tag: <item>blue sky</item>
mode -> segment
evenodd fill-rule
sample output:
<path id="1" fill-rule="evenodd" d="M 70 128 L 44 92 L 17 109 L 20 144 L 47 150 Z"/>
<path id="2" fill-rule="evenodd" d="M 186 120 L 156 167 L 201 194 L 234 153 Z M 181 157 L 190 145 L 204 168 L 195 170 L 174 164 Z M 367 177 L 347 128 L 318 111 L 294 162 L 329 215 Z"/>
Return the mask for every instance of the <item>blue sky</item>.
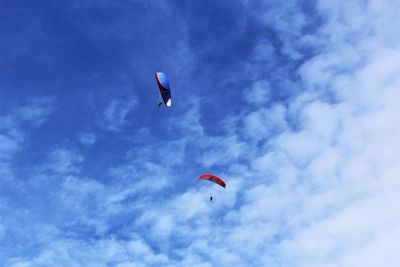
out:
<path id="1" fill-rule="evenodd" d="M 0 266 L 109 266 L 122 267 L 147 266 L 397 266 L 400 236 L 399 195 L 400 184 L 399 149 L 400 51 L 398 1 L 274 1 L 132 1 L 4 1 L 0 2 L 0 190 Z M 166 72 L 172 88 L 172 108 L 157 108 L 158 91 L 154 77 L 156 71 Z M 196 179 L 197 175 L 208 172 L 221 176 L 227 183 L 227 189 Z M 207 199 L 214 195 L 213 204 Z"/>

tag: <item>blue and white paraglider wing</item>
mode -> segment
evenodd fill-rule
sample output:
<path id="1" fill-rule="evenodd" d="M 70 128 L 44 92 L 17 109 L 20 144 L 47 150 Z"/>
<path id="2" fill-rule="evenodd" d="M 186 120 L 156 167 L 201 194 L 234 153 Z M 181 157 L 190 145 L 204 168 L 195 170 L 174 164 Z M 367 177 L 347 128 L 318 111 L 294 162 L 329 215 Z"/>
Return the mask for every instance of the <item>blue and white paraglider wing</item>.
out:
<path id="1" fill-rule="evenodd" d="M 156 72 L 155 75 L 158 87 L 159 87 L 160 93 L 164 102 L 164 104 L 168 107 L 170 107 L 172 103 L 171 100 L 171 92 L 169 82 L 167 77 L 164 73 L 160 72 Z"/>

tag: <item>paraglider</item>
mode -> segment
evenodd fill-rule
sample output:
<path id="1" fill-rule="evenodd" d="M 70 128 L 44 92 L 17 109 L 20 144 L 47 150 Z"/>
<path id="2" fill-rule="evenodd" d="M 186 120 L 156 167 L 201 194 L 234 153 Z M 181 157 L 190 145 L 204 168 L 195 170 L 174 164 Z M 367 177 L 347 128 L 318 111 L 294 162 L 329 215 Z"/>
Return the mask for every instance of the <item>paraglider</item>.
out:
<path id="1" fill-rule="evenodd" d="M 220 178 L 212 174 L 203 174 L 198 177 L 198 179 L 204 180 L 208 180 L 213 182 L 221 186 L 222 187 L 226 188 L 226 183 Z M 213 196 L 210 196 L 209 199 L 210 202 L 214 201 L 213 200 Z"/>
<path id="2" fill-rule="evenodd" d="M 165 105 L 165 106 L 170 107 L 172 103 L 171 100 L 171 94 L 169 82 L 167 77 L 164 73 L 160 72 L 156 72 L 155 75 L 156 81 L 159 88 L 162 99 Z M 158 103 L 158 107 L 159 107 L 163 104 L 162 103 L 160 100 Z"/>

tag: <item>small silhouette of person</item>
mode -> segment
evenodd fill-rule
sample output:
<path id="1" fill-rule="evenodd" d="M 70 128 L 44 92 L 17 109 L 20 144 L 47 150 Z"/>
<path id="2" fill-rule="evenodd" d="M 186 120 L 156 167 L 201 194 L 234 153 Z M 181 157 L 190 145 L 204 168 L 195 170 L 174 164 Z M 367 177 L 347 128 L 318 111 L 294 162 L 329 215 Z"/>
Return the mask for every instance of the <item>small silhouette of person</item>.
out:
<path id="1" fill-rule="evenodd" d="M 210 202 L 214 201 L 213 200 L 213 197 L 211 195 L 210 197 Z"/>

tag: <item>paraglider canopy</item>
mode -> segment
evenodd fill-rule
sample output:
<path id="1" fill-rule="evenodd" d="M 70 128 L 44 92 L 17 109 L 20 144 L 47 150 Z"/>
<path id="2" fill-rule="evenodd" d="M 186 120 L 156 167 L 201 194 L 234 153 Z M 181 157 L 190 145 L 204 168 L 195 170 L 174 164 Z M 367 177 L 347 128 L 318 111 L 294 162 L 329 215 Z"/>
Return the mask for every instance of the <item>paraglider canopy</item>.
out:
<path id="1" fill-rule="evenodd" d="M 226 183 L 220 178 L 212 174 L 203 174 L 198 177 L 198 179 L 207 180 L 214 182 L 225 188 L 226 188 Z"/>
<path id="2" fill-rule="evenodd" d="M 169 82 L 167 77 L 164 73 L 160 72 L 156 72 L 155 75 L 158 87 L 159 87 L 160 93 L 164 102 L 164 104 L 168 107 L 170 107 L 172 103 L 171 100 L 171 94 Z"/>

